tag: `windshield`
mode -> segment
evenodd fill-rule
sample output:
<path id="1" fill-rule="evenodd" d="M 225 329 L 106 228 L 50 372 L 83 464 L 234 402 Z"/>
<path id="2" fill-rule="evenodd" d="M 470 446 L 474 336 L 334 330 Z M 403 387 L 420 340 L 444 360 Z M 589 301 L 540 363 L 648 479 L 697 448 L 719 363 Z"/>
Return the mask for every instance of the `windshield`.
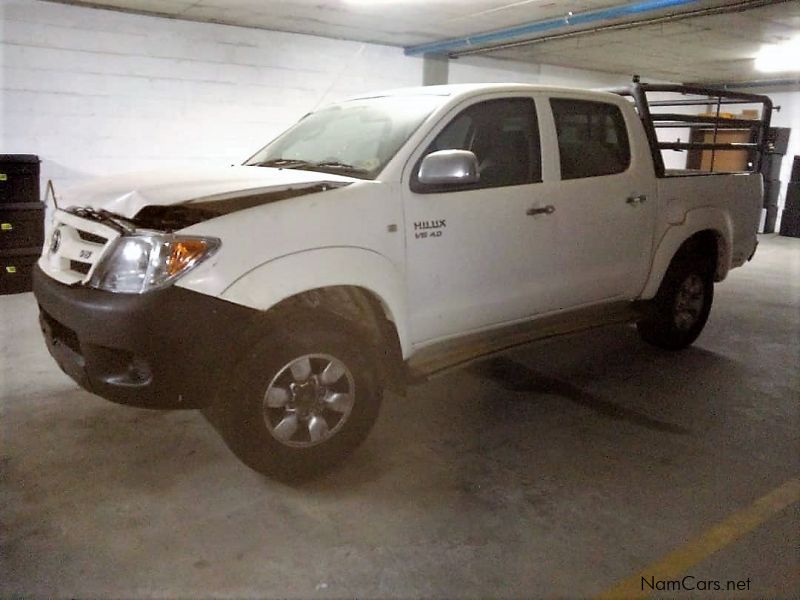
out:
<path id="1" fill-rule="evenodd" d="M 249 159 L 245 165 L 268 166 L 328 172 L 373 180 L 383 168 L 431 112 L 444 101 L 445 97 L 433 95 L 404 95 L 353 100 L 325 108 L 308 115 Z"/>

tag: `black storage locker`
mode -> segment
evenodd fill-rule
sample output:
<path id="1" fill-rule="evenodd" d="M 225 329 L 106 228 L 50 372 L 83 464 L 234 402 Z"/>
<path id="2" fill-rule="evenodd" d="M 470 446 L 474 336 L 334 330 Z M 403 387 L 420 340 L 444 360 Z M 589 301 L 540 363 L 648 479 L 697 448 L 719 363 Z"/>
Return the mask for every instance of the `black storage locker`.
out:
<path id="1" fill-rule="evenodd" d="M 0 204 L 0 251 L 16 248 L 42 247 L 44 236 L 44 221 L 45 205 L 39 201 L 34 203 L 20 203 Z"/>
<path id="2" fill-rule="evenodd" d="M 6 250 L 0 250 L 0 295 L 13 294 L 32 291 L 32 276 L 34 267 L 40 256 L 41 248 L 32 247 Z"/>
<path id="3" fill-rule="evenodd" d="M 782 211 L 781 220 L 780 235 L 790 237 L 800 237 L 800 210 L 786 209 Z"/>
<path id="4" fill-rule="evenodd" d="M 764 192 L 763 205 L 764 207 L 773 206 L 777 206 L 781 183 L 780 181 L 774 181 L 766 180 L 764 183 Z"/>
<path id="5" fill-rule="evenodd" d="M 776 204 L 771 206 L 765 206 L 766 214 L 765 218 L 764 225 L 763 233 L 774 233 L 776 224 L 779 207 Z"/>
<path id="6" fill-rule="evenodd" d="M 770 128 L 767 136 L 767 140 L 770 146 L 771 146 L 770 151 L 784 156 L 788 150 L 788 145 L 791 129 L 789 128 Z"/>
<path id="7" fill-rule="evenodd" d="M 787 186 L 787 190 L 784 205 L 784 210 L 795 210 L 800 212 L 800 182 L 790 182 Z"/>
<path id="8" fill-rule="evenodd" d="M 40 161 L 37 155 L 15 154 L 0 154 L 0 204 L 11 203 L 29 203 L 40 202 Z"/>
<path id="9" fill-rule="evenodd" d="M 780 235 L 790 237 L 800 237 L 800 156 L 795 156 L 794 159 L 790 182 L 788 185 L 784 205 L 784 209 L 781 214 L 781 218 Z"/>
<path id="10" fill-rule="evenodd" d="M 781 235 L 788 237 L 800 237 L 800 211 L 794 210 L 786 210 L 781 213 Z"/>
<path id="11" fill-rule="evenodd" d="M 775 153 L 767 153 L 763 155 L 763 160 L 761 168 L 761 172 L 765 180 L 779 180 L 780 176 L 781 168 L 784 155 Z"/>
<path id="12" fill-rule="evenodd" d="M 32 271 L 41 253 L 44 239 L 44 225 L 45 205 L 41 202 L 40 191 L 40 161 L 38 156 L 23 154 L 0 154 L 0 294 L 10 294 L 32 291 Z"/>

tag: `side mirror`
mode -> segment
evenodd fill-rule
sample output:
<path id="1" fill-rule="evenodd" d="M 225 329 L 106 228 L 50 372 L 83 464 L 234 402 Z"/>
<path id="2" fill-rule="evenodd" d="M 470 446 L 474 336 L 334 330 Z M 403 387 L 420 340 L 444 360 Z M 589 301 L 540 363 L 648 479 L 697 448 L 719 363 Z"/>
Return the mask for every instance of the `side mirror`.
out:
<path id="1" fill-rule="evenodd" d="M 479 182 L 478 162 L 474 152 L 463 150 L 439 150 L 431 153 L 424 157 L 420 166 L 418 174 L 419 183 L 427 185 L 455 185 L 471 184 Z"/>

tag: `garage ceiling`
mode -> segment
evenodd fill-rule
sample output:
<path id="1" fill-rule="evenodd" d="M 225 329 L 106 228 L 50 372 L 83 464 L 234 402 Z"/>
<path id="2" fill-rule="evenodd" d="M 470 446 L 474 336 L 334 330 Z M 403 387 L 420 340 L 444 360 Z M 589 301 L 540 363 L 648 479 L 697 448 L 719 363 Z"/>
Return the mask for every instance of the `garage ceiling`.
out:
<path id="1" fill-rule="evenodd" d="M 635 72 L 651 78 L 688 82 L 734 82 L 789 78 L 792 74 L 767 74 L 757 71 L 754 66 L 754 58 L 762 46 L 787 40 L 800 34 L 800 1 L 770 5 L 741 12 L 689 18 L 668 23 L 637 27 L 632 29 L 602 32 L 566 39 L 556 40 L 495 52 L 490 55 L 518 60 L 626 73 Z M 800 71 L 800 57 L 798 57 L 794 79 Z"/>
<path id="2" fill-rule="evenodd" d="M 737 8 L 737 12 L 691 17 L 612 30 L 588 32 L 572 37 L 538 42 L 518 47 L 485 51 L 480 53 L 498 58 L 624 73 L 638 73 L 647 78 L 702 82 L 737 82 L 776 78 L 754 70 L 753 59 L 762 45 L 784 41 L 800 34 L 800 2 L 743 2 L 739 0 L 706 0 L 682 7 L 648 12 L 646 18 L 680 16 L 680 12 L 718 7 Z M 64 3 L 109 8 L 186 19 L 293 32 L 408 47 L 481 33 L 623 5 L 620 0 L 296 0 L 287 1 L 241 0 L 57 0 Z M 573 32 L 566 27 L 546 34 Z M 611 22 L 619 25 L 623 19 Z"/>

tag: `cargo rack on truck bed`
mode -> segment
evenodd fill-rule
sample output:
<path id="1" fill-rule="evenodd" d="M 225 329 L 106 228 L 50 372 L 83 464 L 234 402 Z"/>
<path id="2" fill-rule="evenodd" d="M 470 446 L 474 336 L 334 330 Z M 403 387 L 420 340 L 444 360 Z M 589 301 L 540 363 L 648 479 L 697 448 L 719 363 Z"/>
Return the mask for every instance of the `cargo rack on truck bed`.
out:
<path id="1" fill-rule="evenodd" d="M 746 152 L 746 170 L 757 172 L 761 170 L 763 154 L 768 151 L 768 135 L 773 105 L 768 96 L 691 85 L 641 83 L 634 77 L 634 82 L 628 87 L 607 90 L 614 93 L 632 98 L 649 140 L 657 177 L 665 177 L 667 173 L 662 154 L 662 150 L 687 151 L 687 169 L 697 172 L 713 172 L 718 152 Z M 720 108 L 724 105 L 748 105 L 761 105 L 760 115 L 749 118 L 735 117 L 723 113 Z M 658 131 L 689 129 L 690 140 L 659 140 Z M 725 142 L 719 140 L 719 133 L 733 131 L 742 132 L 746 142 Z M 703 107 L 708 109 L 703 113 L 680 112 L 680 107 Z M 653 109 L 676 108 L 679 112 L 657 112 Z M 650 93 L 666 97 L 652 100 L 647 97 Z M 711 164 L 709 169 L 701 169 L 701 163 Z M 710 151 L 710 156 L 703 158 L 703 151 Z"/>

